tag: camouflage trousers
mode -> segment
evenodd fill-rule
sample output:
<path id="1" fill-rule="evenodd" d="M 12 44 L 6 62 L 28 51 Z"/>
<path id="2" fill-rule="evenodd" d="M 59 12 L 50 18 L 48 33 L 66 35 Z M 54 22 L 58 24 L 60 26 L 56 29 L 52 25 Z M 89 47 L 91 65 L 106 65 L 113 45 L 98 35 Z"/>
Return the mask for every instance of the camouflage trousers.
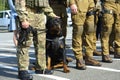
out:
<path id="1" fill-rule="evenodd" d="M 35 50 L 36 63 L 36 67 L 38 70 L 42 70 L 46 68 L 46 62 L 45 49 L 46 37 L 46 33 L 44 32 L 38 31 L 41 29 L 45 29 L 45 15 L 42 13 L 37 14 L 39 13 L 28 12 L 30 13 L 27 15 L 29 18 L 29 20 L 27 20 L 31 23 L 30 24 L 32 27 L 37 29 L 37 34 L 35 35 L 37 38 L 33 40 L 33 35 L 32 33 L 28 34 L 27 38 L 26 36 L 26 41 L 23 42 L 23 45 L 18 44 L 17 51 L 18 49 L 17 53 L 18 65 L 18 69 L 21 70 L 28 70 L 29 62 L 29 51 L 28 51 L 32 43 L 33 43 Z"/>

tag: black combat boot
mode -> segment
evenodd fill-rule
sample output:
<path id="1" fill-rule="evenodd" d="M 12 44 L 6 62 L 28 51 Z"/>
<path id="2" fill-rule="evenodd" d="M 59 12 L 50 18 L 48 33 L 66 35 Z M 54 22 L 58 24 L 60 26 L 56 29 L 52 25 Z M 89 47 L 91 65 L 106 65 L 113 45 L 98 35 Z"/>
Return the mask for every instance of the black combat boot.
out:
<path id="1" fill-rule="evenodd" d="M 79 59 L 79 61 L 77 58 L 76 63 L 76 68 L 80 70 L 86 70 L 86 67 L 84 63 L 83 59 Z"/>
<path id="2" fill-rule="evenodd" d="M 22 70 L 18 72 L 18 78 L 21 80 L 33 80 L 33 76 L 28 73 L 28 71 L 24 70 Z"/>

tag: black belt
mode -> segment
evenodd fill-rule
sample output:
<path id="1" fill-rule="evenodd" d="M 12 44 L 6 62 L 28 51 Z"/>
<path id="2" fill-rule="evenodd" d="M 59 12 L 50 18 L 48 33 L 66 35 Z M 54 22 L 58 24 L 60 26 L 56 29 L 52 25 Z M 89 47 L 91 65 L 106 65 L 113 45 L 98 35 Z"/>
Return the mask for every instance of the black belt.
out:
<path id="1" fill-rule="evenodd" d="M 114 14 L 114 11 L 113 10 L 109 10 L 105 9 L 101 12 L 104 14 Z"/>
<path id="2" fill-rule="evenodd" d="M 97 13 L 94 11 L 90 11 L 88 12 L 87 12 L 86 16 L 96 15 L 95 14 Z"/>

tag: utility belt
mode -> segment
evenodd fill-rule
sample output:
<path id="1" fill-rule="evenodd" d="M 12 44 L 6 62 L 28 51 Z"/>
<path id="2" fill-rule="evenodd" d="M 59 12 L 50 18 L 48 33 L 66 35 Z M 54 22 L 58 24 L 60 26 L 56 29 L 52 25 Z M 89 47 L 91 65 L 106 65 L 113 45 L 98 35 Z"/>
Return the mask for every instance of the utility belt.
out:
<path id="1" fill-rule="evenodd" d="M 113 16 L 114 12 L 113 10 L 109 10 L 105 9 L 101 12 L 104 14 L 112 14 Z"/>
<path id="2" fill-rule="evenodd" d="M 120 0 L 101 0 L 104 2 L 109 2 L 120 3 Z"/>
<path id="3" fill-rule="evenodd" d="M 35 7 L 33 8 L 26 6 L 26 10 L 29 12 L 38 13 L 43 13 L 42 7 Z"/>
<path id="4" fill-rule="evenodd" d="M 89 16 L 97 14 L 96 13 L 96 11 L 92 11 L 94 10 L 87 12 L 86 16 Z"/>

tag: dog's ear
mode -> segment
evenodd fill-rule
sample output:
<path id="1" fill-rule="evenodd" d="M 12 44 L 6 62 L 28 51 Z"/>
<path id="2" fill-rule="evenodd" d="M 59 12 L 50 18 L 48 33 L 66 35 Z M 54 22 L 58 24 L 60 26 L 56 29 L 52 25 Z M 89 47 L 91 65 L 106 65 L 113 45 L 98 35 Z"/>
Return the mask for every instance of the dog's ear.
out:
<path id="1" fill-rule="evenodd" d="M 48 19 L 46 24 L 46 28 L 49 29 L 51 27 L 49 26 L 54 26 L 56 24 L 57 26 L 57 24 L 61 25 L 61 19 L 60 18 L 52 17 Z"/>

